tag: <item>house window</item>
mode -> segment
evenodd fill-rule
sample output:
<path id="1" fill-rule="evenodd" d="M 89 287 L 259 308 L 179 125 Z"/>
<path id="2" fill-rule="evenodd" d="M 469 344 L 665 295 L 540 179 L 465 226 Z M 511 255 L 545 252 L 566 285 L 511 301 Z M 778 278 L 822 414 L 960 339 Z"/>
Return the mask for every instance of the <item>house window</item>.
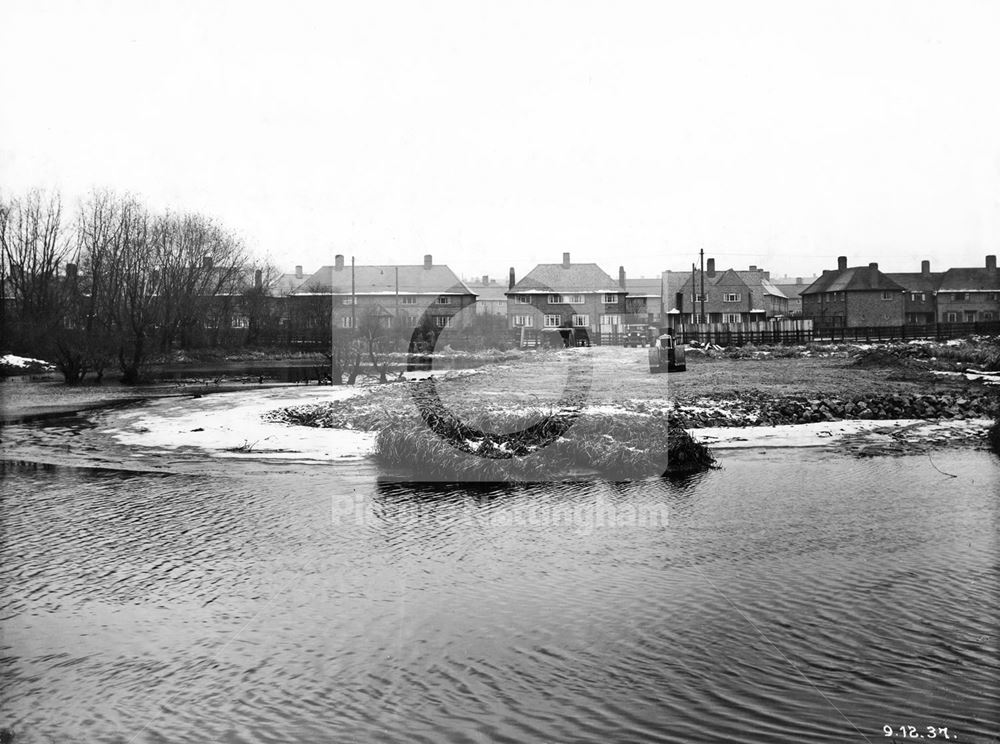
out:
<path id="1" fill-rule="evenodd" d="M 583 314 L 574 314 L 573 317 L 573 325 L 577 327 L 585 327 L 589 326 L 589 315 Z"/>
<path id="2" fill-rule="evenodd" d="M 344 328 L 353 328 L 353 317 L 348 315 L 341 318 L 341 326 Z"/>
<path id="3" fill-rule="evenodd" d="M 549 297 L 549 304 L 583 304 L 585 300 L 583 294 L 572 294 L 568 295 L 556 294 L 551 294 Z"/>
<path id="4" fill-rule="evenodd" d="M 724 313 L 722 322 L 726 323 L 730 323 L 737 324 L 741 322 L 741 318 L 740 314 L 736 313 Z"/>
<path id="5" fill-rule="evenodd" d="M 991 311 L 984 311 L 982 314 L 982 319 L 985 321 L 990 321 L 994 320 L 994 313 Z"/>
<path id="6" fill-rule="evenodd" d="M 957 322 L 959 317 L 957 312 L 945 312 L 945 322 Z"/>
<path id="7" fill-rule="evenodd" d="M 967 300 L 967 296 L 966 293 L 959 292 L 953 294 L 953 301 L 958 302 L 963 302 Z"/>
<path id="8" fill-rule="evenodd" d="M 736 302 L 740 302 L 740 293 L 725 293 L 722 301 L 729 303 Z"/>
<path id="9" fill-rule="evenodd" d="M 694 296 L 694 302 L 699 302 L 706 301 L 706 296 L 702 294 L 696 293 Z"/>
<path id="10" fill-rule="evenodd" d="M 532 304 L 532 300 L 530 295 L 515 295 L 514 298 L 516 304 Z"/>
<path id="11" fill-rule="evenodd" d="M 600 316 L 600 324 L 604 326 L 620 327 L 621 323 L 621 314 L 606 314 Z"/>
<path id="12" fill-rule="evenodd" d="M 977 314 L 975 310 L 966 310 L 965 313 L 965 322 L 971 323 L 976 321 L 976 316 Z"/>
<path id="13" fill-rule="evenodd" d="M 249 318 L 244 315 L 235 315 L 231 320 L 231 328 L 249 328 Z"/>
<path id="14" fill-rule="evenodd" d="M 513 327 L 533 327 L 533 316 L 529 315 L 514 315 L 512 318 L 512 323 Z"/>
<path id="15" fill-rule="evenodd" d="M 449 328 L 453 327 L 453 316 L 434 316 L 435 325 L 439 328 Z"/>
<path id="16" fill-rule="evenodd" d="M 400 298 L 401 304 L 406 305 L 413 305 L 417 304 L 417 298 L 413 296 L 404 296 Z"/>
<path id="17" fill-rule="evenodd" d="M 613 293 L 604 293 L 603 304 L 614 304 L 618 302 L 618 295 Z"/>
<path id="18" fill-rule="evenodd" d="M 436 303 L 442 305 L 447 305 L 451 304 L 452 300 L 451 296 L 440 296 L 436 299 Z"/>
<path id="19" fill-rule="evenodd" d="M 926 297 L 925 298 L 925 293 L 911 293 L 910 298 L 912 302 L 921 302 L 925 301 Z"/>
<path id="20" fill-rule="evenodd" d="M 351 296 L 346 296 L 341 299 L 341 304 L 350 306 L 355 304 L 355 297 Z"/>
<path id="21" fill-rule="evenodd" d="M 544 327 L 559 327 L 562 322 L 562 316 L 553 314 L 546 314 L 544 317 Z"/>
<path id="22" fill-rule="evenodd" d="M 893 298 L 893 292 L 889 291 L 882 291 L 881 299 L 884 300 L 892 300 Z"/>

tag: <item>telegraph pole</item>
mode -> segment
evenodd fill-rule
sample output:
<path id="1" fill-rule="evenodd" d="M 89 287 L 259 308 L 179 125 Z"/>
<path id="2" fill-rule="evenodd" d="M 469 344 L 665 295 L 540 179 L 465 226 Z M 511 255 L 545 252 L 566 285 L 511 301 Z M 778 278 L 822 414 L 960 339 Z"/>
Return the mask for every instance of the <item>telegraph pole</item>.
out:
<path id="1" fill-rule="evenodd" d="M 351 305 L 352 309 L 352 332 L 356 332 L 357 327 L 356 320 L 356 297 L 355 274 L 355 258 L 352 254 L 351 282 L 352 290 L 351 288 L 352 301 Z"/>
<path id="2" fill-rule="evenodd" d="M 699 251 L 701 267 L 701 320 L 704 324 L 707 320 L 705 313 L 705 284 L 704 251 L 705 250 L 701 249 Z"/>

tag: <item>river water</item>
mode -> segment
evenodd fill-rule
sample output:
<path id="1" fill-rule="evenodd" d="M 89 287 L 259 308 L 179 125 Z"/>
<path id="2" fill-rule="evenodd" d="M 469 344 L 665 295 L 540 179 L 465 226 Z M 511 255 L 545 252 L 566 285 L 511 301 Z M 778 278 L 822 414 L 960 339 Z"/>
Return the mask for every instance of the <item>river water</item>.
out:
<path id="1" fill-rule="evenodd" d="M 2 529 L 2 726 L 16 729 L 16 742 L 845 742 L 888 741 L 882 726 L 934 727 L 963 742 L 998 741 L 998 677 L 1000 459 L 980 450 L 944 449 L 925 455 L 860 459 L 821 449 L 720 452 L 723 467 L 691 479 L 479 487 L 394 483 L 363 457 L 332 464 L 254 454 L 226 458 L 195 445 L 169 449 L 123 435 L 129 427 L 156 437 L 156 423 L 182 416 L 182 401 L 160 403 L 10 426 L 3 430 Z"/>

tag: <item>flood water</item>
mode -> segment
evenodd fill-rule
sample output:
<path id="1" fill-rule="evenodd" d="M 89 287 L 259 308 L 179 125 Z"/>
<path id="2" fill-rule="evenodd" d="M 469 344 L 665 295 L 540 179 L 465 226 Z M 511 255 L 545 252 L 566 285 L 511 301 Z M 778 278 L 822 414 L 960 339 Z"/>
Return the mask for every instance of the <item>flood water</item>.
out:
<path id="1" fill-rule="evenodd" d="M 682 482 L 659 480 L 484 487 L 390 484 L 367 459 L 331 464 L 209 457 L 193 448 L 172 451 L 122 444 L 109 434 L 129 410 L 9 426 L 4 431 L 0 588 L 3 655 L 1 726 L 16 729 L 16 742 L 845 742 L 888 741 L 882 726 L 944 729 L 960 742 L 992 742 L 1000 731 L 998 677 L 1000 459 L 983 451 L 944 449 L 928 455 L 861 459 L 817 449 L 721 452 L 722 468 Z"/>

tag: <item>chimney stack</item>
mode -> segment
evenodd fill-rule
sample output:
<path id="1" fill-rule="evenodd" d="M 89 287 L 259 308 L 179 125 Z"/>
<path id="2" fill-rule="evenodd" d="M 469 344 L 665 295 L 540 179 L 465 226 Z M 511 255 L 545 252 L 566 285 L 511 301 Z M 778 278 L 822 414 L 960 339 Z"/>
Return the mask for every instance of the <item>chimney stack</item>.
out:
<path id="1" fill-rule="evenodd" d="M 714 278 L 716 274 L 715 259 L 713 258 L 708 258 L 706 265 L 706 275 L 710 278 Z"/>
<path id="2" fill-rule="evenodd" d="M 335 254 L 335 271 L 342 271 L 344 268 L 344 256 L 341 254 Z"/>
<path id="3" fill-rule="evenodd" d="M 481 280 L 482 278 L 482 283 L 484 286 L 489 284 L 489 279 L 488 275 L 482 275 Z"/>
<path id="4" fill-rule="evenodd" d="M 921 274 L 926 277 L 930 274 L 930 260 L 922 260 L 921 263 Z"/>
<path id="5" fill-rule="evenodd" d="M 68 278 L 75 279 L 77 276 L 77 263 L 67 263 L 65 269 L 66 277 Z"/>
<path id="6" fill-rule="evenodd" d="M 254 288 L 258 290 L 262 289 L 262 269 L 256 269 L 254 273 Z"/>
<path id="7" fill-rule="evenodd" d="M 515 269 L 512 267 L 510 267 L 509 272 L 509 284 L 508 289 L 511 290 L 515 287 Z"/>
<path id="8" fill-rule="evenodd" d="M 203 257 L 203 268 L 207 269 L 211 269 L 213 265 L 213 260 L 211 256 L 207 255 Z"/>
<path id="9" fill-rule="evenodd" d="M 624 267 L 620 265 L 619 270 L 619 285 L 622 290 L 626 290 L 626 273 Z"/>
<path id="10" fill-rule="evenodd" d="M 878 263 L 876 262 L 872 262 L 869 264 L 869 268 L 874 270 L 878 270 Z"/>
<path id="11" fill-rule="evenodd" d="M 303 278 L 303 267 L 300 265 L 296 265 L 295 268 L 295 277 L 299 279 Z"/>
<path id="12" fill-rule="evenodd" d="M 682 292 L 677 292 L 675 298 L 676 308 L 680 313 L 684 313 L 684 296 Z"/>
<path id="13" fill-rule="evenodd" d="M 986 268 L 992 272 L 996 272 L 997 268 L 997 259 L 996 255 L 986 255 Z"/>
<path id="14" fill-rule="evenodd" d="M 759 268 L 755 265 L 750 265 L 749 267 L 749 271 L 757 271 L 757 268 Z"/>
<path id="15" fill-rule="evenodd" d="M 562 266 L 565 270 L 570 268 L 570 252 L 563 252 Z"/>
<path id="16" fill-rule="evenodd" d="M 838 271 L 845 271 L 847 268 L 847 256 L 839 256 L 838 259 Z"/>
<path id="17" fill-rule="evenodd" d="M 803 278 L 801 277 L 796 277 L 795 282 L 796 285 L 800 285 L 803 284 Z"/>
<path id="18" fill-rule="evenodd" d="M 432 256 L 431 254 L 424 254 L 424 261 L 423 266 L 425 270 L 431 269 L 433 265 Z"/>

